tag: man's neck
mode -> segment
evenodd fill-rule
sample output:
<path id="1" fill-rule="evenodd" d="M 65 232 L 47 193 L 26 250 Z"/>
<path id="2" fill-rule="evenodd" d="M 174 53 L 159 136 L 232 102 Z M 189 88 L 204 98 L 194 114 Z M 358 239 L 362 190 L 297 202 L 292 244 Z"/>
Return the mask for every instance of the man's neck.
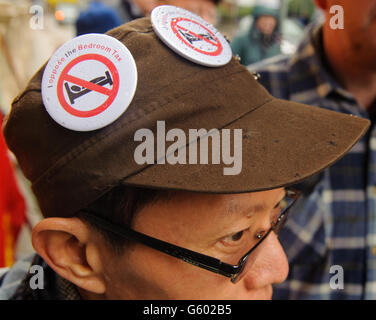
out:
<path id="1" fill-rule="evenodd" d="M 339 37 L 336 37 L 335 32 L 326 30 L 324 29 L 323 41 L 325 50 L 326 58 L 337 81 L 349 92 L 354 96 L 361 108 L 368 111 L 372 106 L 376 99 L 376 71 L 359 59 L 358 54 Z"/>

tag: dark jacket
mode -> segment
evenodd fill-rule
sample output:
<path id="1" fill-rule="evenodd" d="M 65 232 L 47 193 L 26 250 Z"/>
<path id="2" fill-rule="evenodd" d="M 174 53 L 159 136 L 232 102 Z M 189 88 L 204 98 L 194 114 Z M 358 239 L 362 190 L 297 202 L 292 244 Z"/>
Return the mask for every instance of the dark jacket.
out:
<path id="1" fill-rule="evenodd" d="M 81 299 L 80 295 L 76 287 L 71 283 L 65 279 L 62 278 L 49 267 L 39 255 L 33 255 L 25 259 L 18 261 L 14 266 L 4 273 L 0 273 L 0 300 L 77 300 Z M 34 273 L 30 272 L 30 268 L 34 265 L 42 266 L 43 272 L 43 288 L 32 289 L 30 284 Z"/>

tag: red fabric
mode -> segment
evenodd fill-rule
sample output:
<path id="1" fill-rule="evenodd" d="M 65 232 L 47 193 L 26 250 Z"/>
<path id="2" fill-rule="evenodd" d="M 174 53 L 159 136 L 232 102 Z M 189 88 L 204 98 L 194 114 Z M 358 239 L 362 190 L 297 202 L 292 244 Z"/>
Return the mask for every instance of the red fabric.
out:
<path id="1" fill-rule="evenodd" d="M 11 163 L 7 153 L 7 148 L 1 129 L 0 131 L 0 267 L 8 266 L 13 262 L 14 252 L 14 248 L 16 240 L 22 226 L 26 219 L 26 208 L 24 199 L 18 188 Z M 0 128 L 2 127 L 3 117 L 0 112 Z"/>

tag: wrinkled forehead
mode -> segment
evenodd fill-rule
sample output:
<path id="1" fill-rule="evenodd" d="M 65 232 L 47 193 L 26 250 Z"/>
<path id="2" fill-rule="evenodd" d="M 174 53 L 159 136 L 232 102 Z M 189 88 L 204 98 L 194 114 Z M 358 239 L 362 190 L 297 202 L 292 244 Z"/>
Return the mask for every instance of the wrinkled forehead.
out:
<path id="1" fill-rule="evenodd" d="M 169 198 L 152 204 L 145 212 L 149 211 L 155 213 L 155 209 L 160 210 L 162 215 L 168 215 L 181 217 L 185 214 L 192 219 L 195 215 L 202 219 L 205 214 L 211 219 L 216 215 L 221 218 L 250 216 L 256 213 L 267 211 L 274 207 L 285 195 L 285 188 L 278 188 L 276 189 L 258 192 L 231 194 L 211 194 L 192 192 L 180 191 L 174 192 Z"/>
<path id="2" fill-rule="evenodd" d="M 247 228 L 250 224 L 257 225 L 263 221 L 269 221 L 274 211 L 273 209 L 285 195 L 284 189 L 281 188 L 272 190 L 252 193 L 232 194 L 208 194 L 184 192 L 179 192 L 172 198 L 167 201 L 161 201 L 144 208 L 136 214 L 133 220 L 133 228 L 141 232 L 152 234 L 156 237 L 170 236 L 178 241 L 188 240 L 197 243 L 204 243 L 212 241 L 224 235 Z"/>

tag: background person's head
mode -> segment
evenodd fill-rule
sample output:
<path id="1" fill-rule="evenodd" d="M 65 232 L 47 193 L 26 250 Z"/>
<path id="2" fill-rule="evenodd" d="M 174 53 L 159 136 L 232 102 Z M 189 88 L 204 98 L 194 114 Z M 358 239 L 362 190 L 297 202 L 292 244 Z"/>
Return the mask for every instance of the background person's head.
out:
<path id="1" fill-rule="evenodd" d="M 75 23 L 76 31 L 77 36 L 89 33 L 104 33 L 122 24 L 122 22 L 119 16 L 115 10 L 111 7 L 97 1 L 92 1 L 86 9 L 80 13 L 79 17 Z"/>
<path id="2" fill-rule="evenodd" d="M 274 31 L 278 23 L 276 18 L 272 16 L 266 15 L 261 15 L 256 21 L 256 25 L 260 32 L 266 36 L 270 36 Z"/>
<path id="3" fill-rule="evenodd" d="M 325 50 L 333 53 L 334 57 L 332 58 L 334 63 L 336 59 L 344 60 L 350 57 L 352 61 L 356 60 L 358 67 L 363 66 L 363 69 L 371 69 L 376 71 L 376 1 L 372 0 L 355 1 L 349 0 L 315 0 L 317 6 L 324 11 L 326 20 L 324 27 L 324 40 Z M 332 18 L 338 23 L 334 16 L 339 13 L 336 11 L 330 12 L 331 8 L 337 5 L 342 6 L 343 9 L 344 29 L 333 29 L 330 24 Z"/>
<path id="4" fill-rule="evenodd" d="M 269 38 L 276 30 L 278 26 L 280 11 L 279 13 L 280 5 L 279 0 L 260 0 L 255 3 L 252 15 L 253 15 L 256 27 L 261 34 Z"/>

